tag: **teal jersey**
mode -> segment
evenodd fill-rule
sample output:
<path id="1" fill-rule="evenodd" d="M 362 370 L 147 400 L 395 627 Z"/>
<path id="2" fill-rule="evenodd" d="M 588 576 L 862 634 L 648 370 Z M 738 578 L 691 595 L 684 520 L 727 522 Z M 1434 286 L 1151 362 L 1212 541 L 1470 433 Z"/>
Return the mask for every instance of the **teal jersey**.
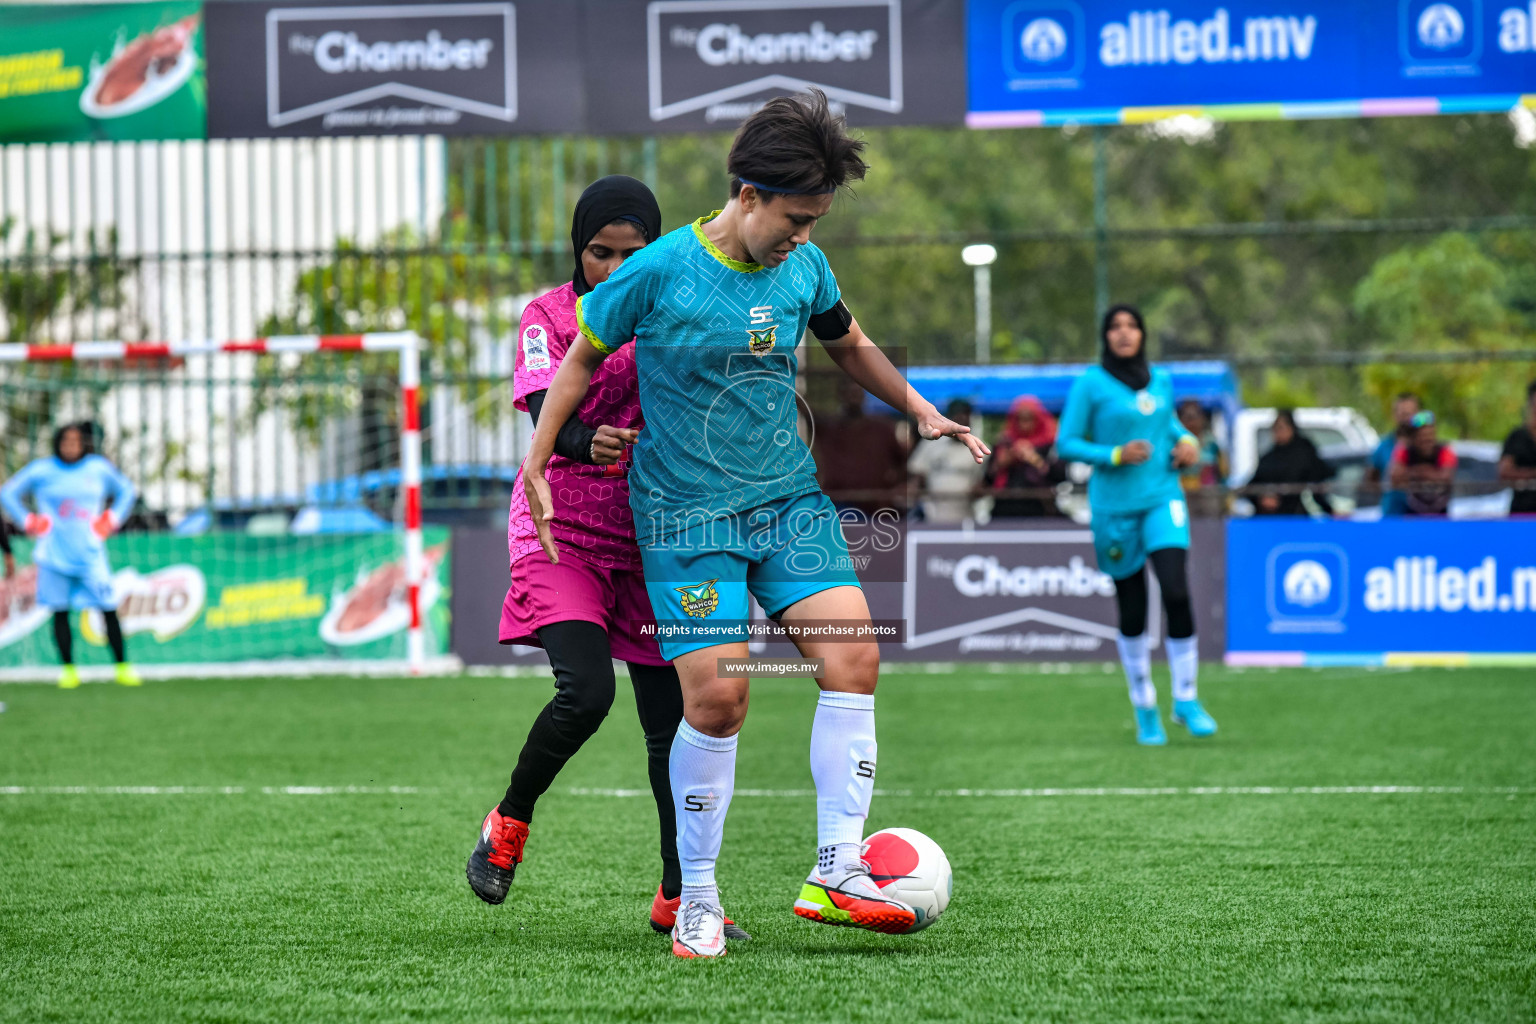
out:
<path id="1" fill-rule="evenodd" d="M 717 213 L 668 234 L 627 259 L 610 278 L 577 301 L 577 324 L 588 341 L 606 355 L 634 338 L 640 403 L 645 425 L 636 444 L 630 478 L 630 501 L 639 545 L 654 546 L 691 526 L 733 515 L 774 500 L 817 491 L 814 459 L 800 433 L 796 348 L 812 315 L 834 308 L 841 296 L 824 254 L 812 244 L 801 245 L 776 269 L 730 259 L 706 238 L 702 226 Z"/>
<path id="2" fill-rule="evenodd" d="M 1178 475 L 1172 464 L 1173 448 L 1184 437 L 1194 440 L 1176 418 L 1170 374 L 1154 367 L 1148 387 L 1136 392 L 1097 365 L 1093 366 L 1073 383 L 1060 423 L 1057 450 L 1061 458 L 1094 466 L 1088 489 L 1092 510 L 1109 513 L 1144 511 L 1183 496 Z M 1153 450 L 1149 459 L 1140 465 L 1116 465 L 1116 448 L 1135 440 L 1146 440 Z"/>

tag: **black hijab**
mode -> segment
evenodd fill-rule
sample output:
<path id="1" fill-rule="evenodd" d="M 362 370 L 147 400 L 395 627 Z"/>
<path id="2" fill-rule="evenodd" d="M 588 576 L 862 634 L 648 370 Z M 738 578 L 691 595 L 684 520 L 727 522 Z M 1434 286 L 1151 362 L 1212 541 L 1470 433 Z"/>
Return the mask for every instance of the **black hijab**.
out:
<path id="1" fill-rule="evenodd" d="M 81 443 L 81 455 L 73 462 L 77 462 L 95 451 L 95 443 L 96 424 L 91 421 L 70 422 L 58 428 L 53 435 L 52 444 L 53 455 L 61 461 L 65 461 L 61 453 L 62 441 L 66 433 L 72 430 L 78 433 Z"/>
<path id="2" fill-rule="evenodd" d="M 1105 370 L 1134 391 L 1140 391 L 1150 383 L 1150 369 L 1146 356 L 1147 334 L 1143 317 L 1137 308 L 1128 304 L 1116 304 L 1107 311 L 1101 325 L 1101 364 Z M 1107 336 L 1116 315 L 1122 312 L 1130 313 L 1142 334 L 1142 343 L 1136 355 L 1129 357 L 1121 357 L 1114 354 L 1109 345 Z"/>
<path id="3" fill-rule="evenodd" d="M 639 227 L 647 243 L 656 241 L 661 232 L 661 215 L 657 201 L 648 187 L 637 179 L 622 175 L 610 175 L 594 182 L 585 189 L 577 203 L 572 220 L 572 240 L 575 259 L 575 269 L 572 281 L 577 296 L 592 290 L 584 276 L 581 259 L 581 252 L 605 226 L 617 220 L 627 220 Z"/>

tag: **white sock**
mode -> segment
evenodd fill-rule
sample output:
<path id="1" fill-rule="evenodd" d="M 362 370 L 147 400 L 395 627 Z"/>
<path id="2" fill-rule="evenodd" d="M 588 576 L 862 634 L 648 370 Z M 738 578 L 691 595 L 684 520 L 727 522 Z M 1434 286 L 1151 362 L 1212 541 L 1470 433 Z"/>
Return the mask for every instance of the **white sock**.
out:
<path id="1" fill-rule="evenodd" d="M 669 763 L 671 785 L 677 817 L 677 846 L 682 876 L 682 905 L 697 901 L 720 907 L 715 870 L 722 843 L 723 826 L 734 788 L 737 737 L 710 737 L 694 729 L 685 721 L 680 723 L 671 751 Z"/>
<path id="2" fill-rule="evenodd" d="M 1133 637 L 1118 634 L 1116 642 L 1125 673 L 1131 702 L 1137 708 L 1154 708 L 1157 703 L 1156 691 L 1151 678 L 1151 660 L 1147 636 L 1143 634 Z"/>
<path id="3" fill-rule="evenodd" d="M 818 869 L 843 873 L 860 870 L 862 839 L 873 791 L 877 757 L 873 695 L 821 691 L 815 712 L 810 745 L 810 762 L 817 795 Z"/>
<path id="4" fill-rule="evenodd" d="M 1178 701 L 1191 701 L 1197 699 L 1198 650 L 1197 637 L 1192 635 L 1186 638 L 1169 638 L 1165 641 L 1167 657 L 1171 673 L 1173 700 Z"/>

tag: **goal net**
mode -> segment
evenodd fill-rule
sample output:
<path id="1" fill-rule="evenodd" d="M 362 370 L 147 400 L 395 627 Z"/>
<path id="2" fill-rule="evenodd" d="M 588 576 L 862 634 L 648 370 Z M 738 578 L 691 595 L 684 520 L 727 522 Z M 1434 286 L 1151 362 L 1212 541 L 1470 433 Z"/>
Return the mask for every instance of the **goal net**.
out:
<path id="1" fill-rule="evenodd" d="M 418 338 L 404 333 L 159 343 L 91 342 L 55 345 L 0 344 L 0 427 L 6 480 L 35 458 L 52 458 L 55 433 L 66 424 L 83 424 L 94 450 L 112 460 L 138 489 L 137 505 L 121 530 L 106 542 L 113 584 L 131 660 L 151 674 L 186 674 L 240 666 L 258 672 L 421 669 L 448 654 L 448 530 L 422 528 Z M 0 673 L 14 678 L 54 671 L 57 663 L 47 609 L 39 604 L 30 540 L 11 522 L 18 572 L 0 585 Z M 76 658 L 84 674 L 111 661 L 99 613 L 76 612 Z"/>

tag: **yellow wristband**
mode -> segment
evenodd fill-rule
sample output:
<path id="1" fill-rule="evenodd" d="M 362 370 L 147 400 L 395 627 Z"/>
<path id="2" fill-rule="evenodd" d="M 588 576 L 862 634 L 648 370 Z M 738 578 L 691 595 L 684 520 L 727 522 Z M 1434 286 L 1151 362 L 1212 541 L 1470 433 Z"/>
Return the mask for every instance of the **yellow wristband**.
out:
<path id="1" fill-rule="evenodd" d="M 1122 446 L 1117 446 L 1112 449 L 1111 456 L 1111 465 L 1116 466 L 1121 465 L 1122 459 Z"/>

